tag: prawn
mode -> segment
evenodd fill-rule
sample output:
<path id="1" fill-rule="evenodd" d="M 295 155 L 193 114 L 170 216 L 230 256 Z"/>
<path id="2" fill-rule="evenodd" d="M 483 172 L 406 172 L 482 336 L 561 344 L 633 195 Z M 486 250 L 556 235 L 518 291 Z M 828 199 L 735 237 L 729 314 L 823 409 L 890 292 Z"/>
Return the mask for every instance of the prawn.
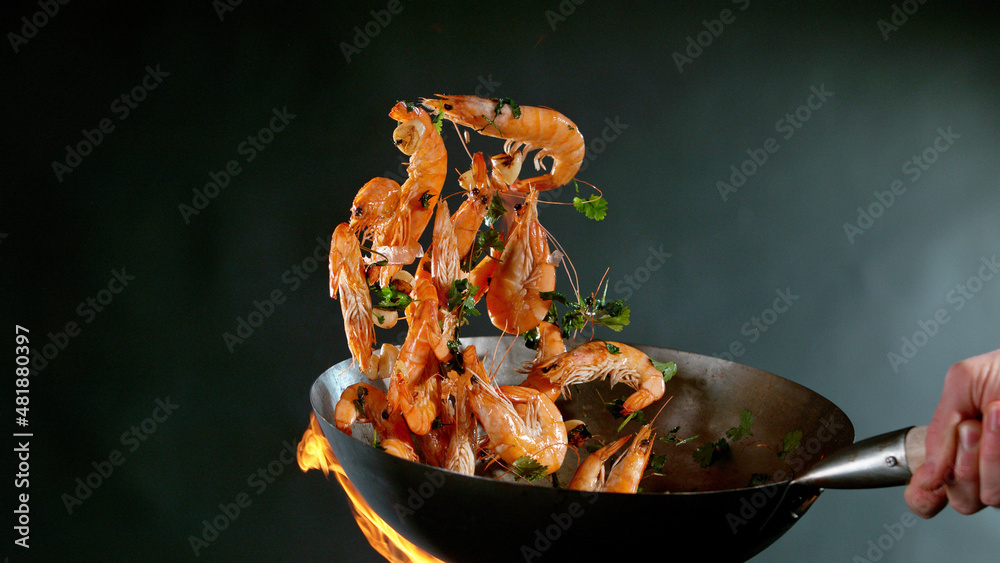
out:
<path id="1" fill-rule="evenodd" d="M 482 153 L 476 153 L 473 158 L 472 167 L 458 179 L 460 183 L 466 192 L 466 198 L 452 217 L 459 256 L 467 256 L 472 249 L 480 226 L 487 215 L 494 190 L 492 180 L 487 174 L 485 160 Z"/>
<path id="2" fill-rule="evenodd" d="M 447 155 L 442 138 L 435 127 L 429 115 L 423 108 L 402 101 L 395 104 L 388 115 L 400 123 L 393 133 L 394 142 L 403 153 L 411 157 L 407 168 L 408 178 L 401 187 L 401 197 L 398 212 L 405 223 L 403 229 L 406 245 L 417 244 L 429 221 L 443 186 L 447 172 Z"/>
<path id="3" fill-rule="evenodd" d="M 454 404 L 453 429 L 445 457 L 445 467 L 450 470 L 469 475 L 474 474 L 476 459 L 475 445 L 477 432 L 476 418 L 471 405 L 468 389 L 472 375 L 478 373 L 477 377 L 484 377 L 485 371 L 478 357 L 475 346 L 469 346 L 463 352 L 463 363 L 465 367 L 465 373 L 460 375 L 453 372 L 454 378 L 450 379 Z"/>
<path id="4" fill-rule="evenodd" d="M 628 442 L 631 435 L 627 435 L 591 453 L 578 467 L 567 489 L 591 492 L 598 492 L 603 489 L 605 481 L 605 462 Z"/>
<path id="5" fill-rule="evenodd" d="M 612 386 L 620 382 L 624 383 L 637 390 L 626 399 L 623 405 L 623 413 L 628 414 L 643 408 L 665 395 L 665 384 L 662 373 L 657 369 L 647 355 L 637 349 L 622 343 L 602 341 L 591 341 L 560 355 L 553 357 L 534 366 L 526 379 L 534 381 L 545 380 L 552 384 L 557 385 L 565 392 L 570 385 L 597 380 L 609 375 Z"/>
<path id="6" fill-rule="evenodd" d="M 355 422 L 372 423 L 381 439 L 380 445 L 390 454 L 413 461 L 419 461 L 414 448 L 407 424 L 398 414 L 388 414 L 386 396 L 381 390 L 365 383 L 357 383 L 345 389 L 335 407 L 335 426 L 350 437 L 352 433 L 352 426 Z"/>
<path id="7" fill-rule="evenodd" d="M 332 236 L 329 258 L 330 280 L 330 296 L 340 301 L 341 308 L 348 345 L 361 372 L 370 374 L 372 366 L 371 357 L 375 340 L 371 298 L 364 273 L 359 242 L 347 223 L 341 223 L 335 230 Z"/>
<path id="8" fill-rule="evenodd" d="M 388 281 L 403 265 L 412 263 L 422 250 L 417 240 L 408 240 L 406 231 L 407 225 L 405 216 L 399 213 L 402 190 L 398 183 L 388 178 L 376 177 L 365 184 L 354 198 L 351 209 L 349 226 L 362 240 L 371 244 L 372 256 L 368 259 L 369 263 L 386 260 L 386 266 L 369 266 L 369 281 L 379 280 L 384 287 Z"/>
<path id="9" fill-rule="evenodd" d="M 538 365 L 554 357 L 564 354 L 566 350 L 565 343 L 562 337 L 561 330 L 557 325 L 542 320 L 538 326 L 539 337 L 536 355 L 530 366 Z M 558 383 L 554 383 L 549 380 L 546 373 L 541 371 L 533 371 L 529 369 L 529 375 L 521 384 L 521 386 L 535 389 L 545 394 L 550 400 L 555 401 L 561 392 L 562 386 Z"/>
<path id="10" fill-rule="evenodd" d="M 553 402 L 536 390 L 522 387 L 505 387 L 502 392 L 478 376 L 473 376 L 471 380 L 470 401 L 476 416 L 489 438 L 489 447 L 505 462 L 512 464 L 519 458 L 526 456 L 532 458 L 546 467 L 545 474 L 551 474 L 560 468 L 567 450 L 567 432 L 560 412 Z M 524 405 L 524 415 L 520 414 L 514 405 Z"/>
<path id="11" fill-rule="evenodd" d="M 556 281 L 556 267 L 550 260 L 550 252 L 545 232 L 538 220 L 537 209 L 537 192 L 532 191 L 521 207 L 519 216 L 505 243 L 505 247 L 490 281 L 486 296 L 487 308 L 492 324 L 506 333 L 520 334 L 535 328 L 548 312 L 552 301 L 541 298 L 540 293 L 554 290 Z"/>
<path id="12" fill-rule="evenodd" d="M 646 424 L 637 433 L 626 453 L 615 461 L 601 490 L 605 492 L 630 493 L 635 493 L 648 463 L 654 442 L 655 433 L 652 433 L 652 424 Z"/>
<path id="13" fill-rule="evenodd" d="M 552 172 L 540 176 L 516 181 L 510 188 L 526 194 L 532 190 L 543 191 L 561 186 L 571 181 L 582 165 L 585 152 L 584 138 L 574 123 L 559 112 L 548 108 L 528 106 L 516 106 L 508 100 L 487 99 L 468 95 L 436 95 L 436 99 L 422 99 L 421 103 L 443 114 L 445 118 L 457 124 L 472 128 L 484 135 L 505 139 L 504 153 L 512 155 L 522 148 L 526 153 L 539 148 L 534 158 L 536 170 L 541 170 L 543 157 L 551 157 L 553 161 Z"/>

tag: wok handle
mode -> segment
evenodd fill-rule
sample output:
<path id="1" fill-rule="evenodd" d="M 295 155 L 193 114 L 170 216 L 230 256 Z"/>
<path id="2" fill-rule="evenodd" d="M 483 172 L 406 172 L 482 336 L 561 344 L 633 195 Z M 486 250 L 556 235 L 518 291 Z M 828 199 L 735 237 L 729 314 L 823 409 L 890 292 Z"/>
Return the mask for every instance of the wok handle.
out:
<path id="1" fill-rule="evenodd" d="M 845 489 L 877 488 L 907 485 L 914 471 L 925 462 L 925 449 L 924 444 L 927 426 L 905 428 L 863 440 L 826 457 L 792 482 L 822 488 Z"/>

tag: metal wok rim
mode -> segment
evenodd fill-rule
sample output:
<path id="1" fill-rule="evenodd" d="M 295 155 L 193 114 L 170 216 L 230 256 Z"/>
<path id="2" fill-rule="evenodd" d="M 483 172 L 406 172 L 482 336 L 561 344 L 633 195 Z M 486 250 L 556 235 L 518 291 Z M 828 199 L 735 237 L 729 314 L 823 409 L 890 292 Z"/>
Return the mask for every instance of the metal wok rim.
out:
<path id="1" fill-rule="evenodd" d="M 758 368 L 721 358 L 680 350 L 652 345 L 630 344 L 640 349 L 656 349 L 672 355 L 686 355 L 710 360 L 728 368 L 748 369 L 776 378 L 786 385 L 807 392 L 830 406 L 842 415 L 843 421 L 847 426 L 844 430 L 850 440 L 849 445 L 854 439 L 854 429 L 849 417 L 836 405 L 818 393 L 796 382 Z M 626 493 L 604 492 L 585 492 L 589 495 L 610 496 L 630 495 L 655 496 L 672 496 L 695 497 L 720 493 L 749 492 L 780 487 L 786 488 L 794 484 L 796 476 L 791 474 L 787 479 L 769 482 L 753 486 L 693 491 L 666 491 Z M 501 486 L 517 487 L 520 491 L 525 487 L 564 493 L 585 493 L 560 487 L 552 487 L 520 481 L 512 482 L 479 475 L 468 475 L 424 463 L 419 463 L 396 457 L 382 451 L 377 451 L 376 455 L 390 456 L 397 462 L 404 462 L 413 466 L 447 472 L 450 477 L 492 483 Z M 341 374 L 351 367 L 353 360 L 349 358 L 330 367 L 319 375 L 310 388 L 310 404 L 316 416 L 335 429 L 336 425 L 325 417 L 322 401 L 323 396 L 330 396 L 334 405 L 339 398 L 333 396 L 326 387 L 324 380 L 331 371 L 341 366 Z M 499 337 L 493 336 L 467 337 L 463 338 L 463 347 L 488 339 L 512 338 L 509 334 Z M 344 434 L 344 436 L 363 444 L 361 440 Z M 567 349 L 575 343 L 567 340 Z"/>

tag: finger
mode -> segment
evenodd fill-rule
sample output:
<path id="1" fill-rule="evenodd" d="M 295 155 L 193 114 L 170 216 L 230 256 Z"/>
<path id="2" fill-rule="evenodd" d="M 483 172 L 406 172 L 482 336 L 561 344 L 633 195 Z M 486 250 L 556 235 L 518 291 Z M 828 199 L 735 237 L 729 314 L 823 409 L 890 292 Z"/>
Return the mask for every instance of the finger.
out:
<path id="1" fill-rule="evenodd" d="M 911 511 L 922 518 L 931 518 L 940 512 L 948 503 L 947 495 L 943 487 L 932 491 L 928 491 L 918 485 L 931 468 L 925 464 L 917 469 L 910 484 L 905 488 L 904 497 Z"/>
<path id="2" fill-rule="evenodd" d="M 947 496 L 952 507 L 961 514 L 971 514 L 980 511 L 984 506 L 980 499 L 980 467 L 979 458 L 982 429 L 981 421 L 975 420 L 967 420 L 958 425 L 959 445 L 956 457 L 953 482 L 946 486 Z"/>
<path id="3" fill-rule="evenodd" d="M 983 504 L 995 507 L 1000 507 L 1000 401 L 996 401 L 986 406 L 984 410 L 983 431 L 980 443 L 980 477 L 981 481 L 980 497 Z"/>

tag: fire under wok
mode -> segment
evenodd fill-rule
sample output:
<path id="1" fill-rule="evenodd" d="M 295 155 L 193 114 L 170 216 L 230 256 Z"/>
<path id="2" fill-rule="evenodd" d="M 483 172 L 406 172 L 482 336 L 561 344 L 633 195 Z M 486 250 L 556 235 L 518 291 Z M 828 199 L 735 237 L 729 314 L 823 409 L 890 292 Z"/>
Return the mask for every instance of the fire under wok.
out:
<path id="1" fill-rule="evenodd" d="M 646 420 L 653 419 L 657 437 L 676 436 L 676 442 L 657 440 L 652 455 L 666 457 L 661 471 L 643 478 L 638 494 L 578 492 L 564 489 L 587 450 L 570 451 L 556 476 L 528 483 L 509 474 L 503 479 L 465 475 L 393 457 L 373 447 L 369 425 L 356 425 L 353 438 L 333 426 L 335 405 L 345 387 L 367 380 L 347 359 L 319 376 L 311 391 L 311 404 L 328 441 L 349 479 L 376 513 L 404 537 L 428 553 L 448 562 L 587 561 L 621 557 L 629 538 L 671 538 L 669 552 L 672 558 L 711 544 L 713 560 L 746 561 L 783 535 L 808 509 L 824 488 L 859 488 L 904 485 L 922 460 L 922 428 L 895 431 L 854 444 L 854 428 L 845 413 L 818 393 L 773 374 L 722 359 L 652 346 L 635 346 L 657 361 L 673 361 L 679 366 L 662 399 L 644 409 Z M 566 420 L 582 419 L 597 441 L 605 443 L 641 427 L 634 419 L 618 432 L 621 421 L 613 418 L 605 405 L 632 392 L 630 387 L 600 381 L 572 388 L 572 398 L 556 402 Z M 464 345 L 475 345 L 487 369 L 507 353 L 495 377 L 498 384 L 518 384 L 524 377 L 515 370 L 535 354 L 512 336 L 463 338 Z M 724 437 L 728 429 L 739 426 L 744 409 L 753 415 L 751 435 L 730 441 L 729 456 L 704 468 L 692 455 L 695 448 Z M 787 451 L 785 438 L 800 433 L 797 449 Z M 698 435 L 696 439 L 678 446 L 677 441 Z"/>

